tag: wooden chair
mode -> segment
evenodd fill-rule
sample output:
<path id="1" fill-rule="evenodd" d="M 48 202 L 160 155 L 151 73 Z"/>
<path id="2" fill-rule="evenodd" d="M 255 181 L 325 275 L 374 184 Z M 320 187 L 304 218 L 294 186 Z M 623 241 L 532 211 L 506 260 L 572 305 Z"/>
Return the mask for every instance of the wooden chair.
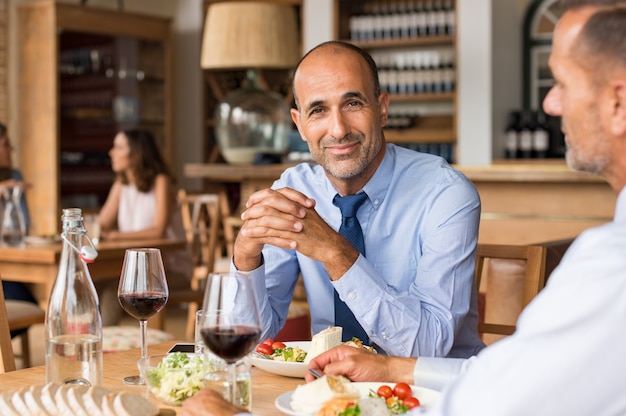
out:
<path id="1" fill-rule="evenodd" d="M 188 316 L 186 334 L 188 339 L 194 339 L 195 314 L 202 302 L 203 294 L 203 283 L 210 272 L 214 270 L 220 219 L 219 198 L 217 194 L 189 194 L 182 188 L 178 194 L 178 200 L 180 207 L 187 240 L 192 248 L 194 269 L 189 290 L 175 291 L 171 292 L 168 301 L 168 305 L 180 304 L 184 303 L 188 304 Z"/>
<path id="2" fill-rule="evenodd" d="M 29 302 L 9 299 L 5 301 L 6 305 L 10 331 L 26 330 L 18 336 L 21 342 L 21 354 L 14 356 L 22 359 L 23 368 L 27 368 L 31 366 L 30 353 L 30 340 L 28 330 L 32 325 L 45 323 L 45 311 L 36 304 Z"/>
<path id="3" fill-rule="evenodd" d="M 237 209 L 231 209 L 227 194 L 223 189 L 219 192 L 221 220 L 222 222 L 222 250 L 224 254 L 223 258 L 228 260 L 227 264 L 220 264 L 217 271 L 227 271 L 230 264 L 230 259 L 233 253 L 233 247 L 235 239 L 239 230 L 243 224 L 243 221 L 240 217 L 241 212 Z"/>
<path id="4" fill-rule="evenodd" d="M 2 286 L 0 283 L 0 374 L 7 372 L 16 370 L 11 339 L 6 305 Z"/>
<path id="5" fill-rule="evenodd" d="M 476 258 L 476 271 L 475 278 L 477 287 L 485 296 L 485 311 L 478 328 L 479 333 L 483 334 L 483 340 L 488 344 L 514 332 L 517 319 L 522 310 L 539 292 L 545 286 L 546 247 L 539 245 L 520 245 L 478 244 Z"/>
<path id="6" fill-rule="evenodd" d="M 27 368 L 31 366 L 30 353 L 30 342 L 28 330 L 32 325 L 45 323 L 45 311 L 40 307 L 34 303 L 18 300 L 4 299 L 4 294 L 2 296 L 10 331 L 15 331 L 26 330 L 18 336 L 21 342 L 21 355 L 13 355 L 13 358 L 21 358 L 23 367 Z M 11 339 L 10 334 L 8 339 Z"/>

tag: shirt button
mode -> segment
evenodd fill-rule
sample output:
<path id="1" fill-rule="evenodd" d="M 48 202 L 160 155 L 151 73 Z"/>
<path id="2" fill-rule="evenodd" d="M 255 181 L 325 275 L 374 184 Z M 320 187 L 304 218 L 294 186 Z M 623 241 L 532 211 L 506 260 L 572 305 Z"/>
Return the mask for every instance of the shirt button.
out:
<path id="1" fill-rule="evenodd" d="M 381 335 L 382 339 L 384 340 L 388 340 L 388 336 L 384 331 Z"/>
<path id="2" fill-rule="evenodd" d="M 356 299 L 356 293 L 354 292 L 350 292 L 348 295 L 348 299 L 352 300 Z"/>

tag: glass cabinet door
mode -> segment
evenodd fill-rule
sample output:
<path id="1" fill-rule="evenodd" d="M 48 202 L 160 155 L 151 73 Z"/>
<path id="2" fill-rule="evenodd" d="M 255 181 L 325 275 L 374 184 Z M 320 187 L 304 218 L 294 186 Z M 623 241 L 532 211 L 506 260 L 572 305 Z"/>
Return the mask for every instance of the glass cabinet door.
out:
<path id="1" fill-rule="evenodd" d="M 524 96 L 523 107 L 527 110 L 541 111 L 543 100 L 554 82 L 548 63 L 551 48 L 553 31 L 563 12 L 558 0 L 533 0 L 529 5 L 526 12 L 524 24 Z M 550 146 L 550 157 L 562 157 L 565 151 L 563 134 L 560 130 L 560 117 L 554 117 L 546 116 L 545 126 L 550 132 L 551 141 Z"/>
<path id="2" fill-rule="evenodd" d="M 553 82 L 548 63 L 552 40 L 552 34 L 556 25 L 562 14 L 562 10 L 558 0 L 534 0 L 528 7 L 525 18 L 524 27 L 525 100 L 524 107 L 532 109 L 540 108 L 541 101 L 549 89 Z"/>
<path id="3" fill-rule="evenodd" d="M 61 183 L 61 206 L 80 206 L 95 209 L 103 204 L 113 180 L 108 153 L 116 133 L 123 129 L 144 128 L 152 132 L 163 149 L 164 142 L 164 76 L 163 72 L 164 50 L 163 43 L 129 37 L 118 37 L 63 31 L 59 37 L 60 137 Z"/>

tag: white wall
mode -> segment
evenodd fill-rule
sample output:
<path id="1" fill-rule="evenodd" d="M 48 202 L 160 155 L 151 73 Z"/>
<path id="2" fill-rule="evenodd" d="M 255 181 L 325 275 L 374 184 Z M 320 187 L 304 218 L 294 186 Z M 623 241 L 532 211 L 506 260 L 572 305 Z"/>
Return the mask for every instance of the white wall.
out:
<path id="1" fill-rule="evenodd" d="M 173 39 L 174 104 L 173 108 L 174 128 L 173 143 L 175 143 L 177 164 L 175 171 L 179 185 L 187 189 L 200 190 L 203 182 L 199 179 L 186 179 L 183 174 L 183 167 L 185 163 L 200 163 L 204 162 L 203 102 L 202 73 L 200 66 L 201 33 L 204 17 L 202 13 L 202 0 L 183 0 L 178 2 L 179 6 L 173 24 L 174 41 Z"/>
<path id="2" fill-rule="evenodd" d="M 491 123 L 492 105 L 491 63 L 492 59 L 491 41 L 492 37 L 491 18 L 491 0 L 458 0 L 457 5 L 457 73 L 458 77 L 457 100 L 457 163 L 467 165 L 483 165 L 491 163 L 491 147 L 492 127 Z"/>
<path id="3" fill-rule="evenodd" d="M 315 46 L 323 42 L 333 39 L 334 33 L 333 25 L 334 20 L 333 11 L 333 0 L 303 0 L 302 15 L 304 16 L 303 27 L 303 51 L 307 52 Z"/>
<path id="4" fill-rule="evenodd" d="M 492 22 L 493 34 L 492 49 L 493 53 L 492 70 L 492 137 L 493 157 L 502 159 L 505 153 L 504 146 L 504 131 L 506 127 L 506 119 L 508 111 L 521 108 L 523 93 L 523 60 L 522 56 L 523 40 L 523 21 L 526 8 L 531 0 L 492 0 Z"/>

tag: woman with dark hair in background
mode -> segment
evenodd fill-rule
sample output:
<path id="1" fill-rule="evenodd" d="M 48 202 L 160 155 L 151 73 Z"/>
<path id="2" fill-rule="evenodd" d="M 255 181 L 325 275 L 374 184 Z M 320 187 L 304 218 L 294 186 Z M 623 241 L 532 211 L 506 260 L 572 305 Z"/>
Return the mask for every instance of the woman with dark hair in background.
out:
<path id="1" fill-rule="evenodd" d="M 145 130 L 135 129 L 120 132 L 115 136 L 113 146 L 109 152 L 113 170 L 116 174 L 116 179 L 98 216 L 102 239 L 108 241 L 158 238 L 182 240 L 185 236 L 180 211 L 177 207 L 174 180 L 159 150 L 151 133 Z M 188 287 L 192 272 L 193 265 L 190 251 L 183 249 L 162 254 L 170 290 Z M 123 314 L 117 299 L 117 286 L 110 285 L 99 290 L 103 325 L 116 325 Z"/>

